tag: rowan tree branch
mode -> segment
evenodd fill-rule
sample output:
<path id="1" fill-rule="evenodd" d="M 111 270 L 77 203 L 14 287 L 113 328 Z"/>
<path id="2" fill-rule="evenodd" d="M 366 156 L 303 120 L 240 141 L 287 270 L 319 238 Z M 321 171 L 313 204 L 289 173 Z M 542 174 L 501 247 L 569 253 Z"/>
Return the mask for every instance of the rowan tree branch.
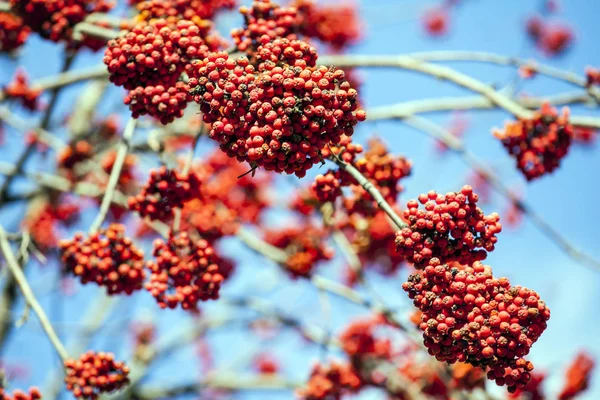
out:
<path id="1" fill-rule="evenodd" d="M 89 230 L 90 233 L 94 233 L 99 230 L 105 218 L 113 199 L 121 172 L 135 129 L 137 119 L 131 117 L 125 128 L 122 140 L 115 159 L 106 189 L 106 191 L 101 203 L 98 215 L 96 217 Z"/>
<path id="2" fill-rule="evenodd" d="M 24 297 L 26 302 L 36 314 L 42 327 L 63 363 L 69 358 L 68 353 L 66 349 L 58 337 L 53 327 L 30 287 L 24 274 L 16 259 L 5 232 L 4 228 L 0 224 L 0 247 L 4 256 L 7 265 Z"/>
<path id="3" fill-rule="evenodd" d="M 417 72 L 432 76 L 436 78 L 448 81 L 482 95 L 501 108 L 512 114 L 516 117 L 525 119 L 531 117 L 531 111 L 525 108 L 518 103 L 486 84 L 465 74 L 448 67 L 427 63 L 412 57 L 400 55 L 396 56 L 374 55 L 331 55 L 319 57 L 319 62 L 328 65 L 335 65 L 339 67 L 364 67 L 387 68 L 398 68 Z"/>
<path id="4" fill-rule="evenodd" d="M 378 207 L 387 214 L 389 218 L 393 221 L 397 229 L 402 229 L 408 226 L 394 210 L 379 191 L 374 184 L 369 181 L 364 175 L 351 164 L 344 162 L 341 158 L 334 156 L 328 158 L 335 163 L 338 167 L 346 172 L 356 180 L 358 184 L 365 189 L 377 204 Z"/>

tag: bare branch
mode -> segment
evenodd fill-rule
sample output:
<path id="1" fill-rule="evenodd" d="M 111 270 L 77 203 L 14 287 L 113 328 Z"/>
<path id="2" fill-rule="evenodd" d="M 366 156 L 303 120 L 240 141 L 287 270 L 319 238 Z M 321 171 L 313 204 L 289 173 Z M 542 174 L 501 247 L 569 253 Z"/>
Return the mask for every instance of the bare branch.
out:
<path id="1" fill-rule="evenodd" d="M 352 55 L 332 55 L 318 58 L 320 63 L 342 67 L 366 67 L 389 68 L 398 68 L 423 73 L 444 80 L 448 81 L 482 95 L 487 98 L 493 103 L 519 118 L 530 118 L 531 112 L 513 100 L 486 84 L 467 75 L 445 66 L 441 66 L 424 62 L 408 56 Z"/>
<path id="2" fill-rule="evenodd" d="M 104 220 L 112 202 L 112 201 L 121 172 L 135 129 L 137 119 L 131 117 L 125 128 L 123 136 L 109 179 L 104 197 L 103 197 L 99 212 L 96 218 L 92 224 L 89 230 L 90 233 L 94 233 L 99 230 Z"/>
<path id="3" fill-rule="evenodd" d="M 0 247 L 5 258 L 8 267 L 14 277 L 16 282 L 20 289 L 27 303 L 36 314 L 46 334 L 63 363 L 69 358 L 67 351 L 55 331 L 44 311 L 37 300 L 26 279 L 16 259 L 5 232 L 4 228 L 0 225 Z"/>

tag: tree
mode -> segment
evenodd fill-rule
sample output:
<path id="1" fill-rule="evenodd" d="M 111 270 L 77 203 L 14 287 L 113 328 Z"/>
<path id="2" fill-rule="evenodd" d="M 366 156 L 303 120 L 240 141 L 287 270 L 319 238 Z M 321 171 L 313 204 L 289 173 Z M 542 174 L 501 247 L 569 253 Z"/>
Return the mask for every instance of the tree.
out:
<path id="1" fill-rule="evenodd" d="M 581 350 L 566 369 L 561 391 L 548 396 L 547 369 L 534 367 L 537 346 L 552 350 L 564 343 L 542 343 L 550 321 L 549 288 L 518 285 L 519 278 L 541 285 L 518 268 L 504 270 L 499 252 L 518 253 L 518 262 L 529 266 L 557 249 L 576 268 L 600 269 L 594 250 L 581 251 L 569 231 L 546 220 L 546 206 L 530 200 L 509 182 L 511 172 L 529 187 L 559 179 L 577 144 L 592 148 L 600 121 L 594 114 L 599 98 L 600 72 L 591 66 L 574 73 L 551 65 L 574 46 L 572 28 L 555 22 L 561 7 L 554 1 L 542 1 L 542 12 L 526 20 L 519 35 L 536 48 L 538 61 L 483 52 L 443 51 L 381 55 L 355 55 L 367 33 L 361 10 L 395 10 L 393 5 L 326 4 L 312 0 L 295 0 L 282 5 L 270 0 L 256 0 L 242 7 L 233 0 L 135 0 L 116 5 L 103 0 L 13 0 L 0 4 L 0 49 L 20 67 L 0 92 L 0 120 L 7 131 L 24 134 L 1 147 L 0 240 L 3 268 L 0 345 L 11 356 L 2 361 L 4 399 L 58 398 L 65 389 L 78 398 L 178 398 L 189 394 L 211 399 L 259 395 L 263 398 L 339 399 L 349 397 L 403 399 L 529 398 L 572 398 L 586 391 L 594 369 L 593 349 Z M 456 30 L 451 21 L 477 2 L 446 1 L 423 12 L 420 22 L 428 40 L 444 40 Z M 470 95 L 449 95 L 447 87 L 407 84 L 410 89 L 436 92 L 436 98 L 376 106 L 370 102 L 404 97 L 395 87 L 402 70 L 420 75 L 415 80 L 434 78 Z M 31 379 L 20 378 L 13 353 L 23 362 L 42 346 L 15 343 L 33 324 L 32 311 L 55 355 L 36 359 Z M 511 82 L 504 88 L 450 66 L 450 62 L 479 63 L 512 70 Z M 514 166 L 512 171 L 498 168 L 472 152 L 463 135 L 480 120 L 491 133 L 480 150 Z M 460 167 L 447 169 L 452 182 L 424 183 L 417 171 L 428 167 L 441 177 L 446 152 L 456 153 L 469 168 L 466 184 L 460 183 Z M 63 57 L 61 71 L 30 81 L 29 75 L 45 46 Z M 433 138 L 436 152 L 422 152 L 410 139 L 388 140 L 400 124 Z M 523 218 L 538 230 L 527 234 L 528 242 L 502 246 Z M 595 330 L 587 315 L 562 309 L 557 313 L 561 321 L 575 313 L 582 330 Z M 523 85 L 540 80 L 540 95 L 524 95 Z M 221 31 L 233 15 L 242 16 L 228 37 Z M 488 125 L 476 110 L 492 110 L 496 125 Z M 594 231 L 588 217 L 576 229 L 586 236 Z M 406 198 L 411 186 L 427 186 L 426 193 Z M 446 127 L 433 114 L 454 114 Z M 559 206 L 557 189 L 544 201 Z M 575 86 L 574 91 L 556 92 L 555 85 Z M 567 209 L 571 219 L 579 212 L 570 200 Z M 529 239 L 542 232 L 552 243 Z M 385 22 L 370 20 L 369 26 L 385 29 Z M 507 211 L 492 212 L 499 199 Z M 194 360 L 179 356 L 193 348 Z M 28 393 L 13 389 L 23 380 Z M 570 283 L 550 275 L 562 287 Z M 386 36 L 385 47 L 398 45 Z M 490 154 L 492 145 L 505 154 Z M 510 272 L 510 281 L 496 271 Z M 379 74 L 362 76 L 362 69 Z"/>

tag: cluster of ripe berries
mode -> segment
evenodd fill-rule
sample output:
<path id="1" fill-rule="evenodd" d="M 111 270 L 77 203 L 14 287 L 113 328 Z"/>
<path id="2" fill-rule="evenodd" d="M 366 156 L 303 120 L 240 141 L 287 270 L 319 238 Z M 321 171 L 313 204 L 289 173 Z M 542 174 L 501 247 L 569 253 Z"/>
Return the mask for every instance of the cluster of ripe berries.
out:
<path id="1" fill-rule="evenodd" d="M 575 36 L 571 28 L 567 26 L 553 23 L 549 23 L 538 16 L 533 16 L 527 21 L 526 28 L 526 32 L 530 38 L 540 50 L 544 52 L 545 55 L 550 56 L 560 55 L 566 51 L 575 39 Z"/>
<path id="2" fill-rule="evenodd" d="M 205 20 L 212 19 L 219 11 L 232 9 L 236 6 L 237 0 L 130 0 L 130 4 L 135 5 L 140 14 L 139 19 L 149 20 L 155 18 L 178 17 L 189 20 Z"/>
<path id="3" fill-rule="evenodd" d="M 123 362 L 114 360 L 114 354 L 108 353 L 88 351 L 82 355 L 78 360 L 70 359 L 65 361 L 64 365 L 66 373 L 65 380 L 67 389 L 72 392 L 76 398 L 81 399 L 95 400 L 102 394 L 116 391 L 122 388 L 129 383 L 128 375 L 130 370 Z"/>
<path id="4" fill-rule="evenodd" d="M 519 286 L 511 286 L 507 278 L 495 278 L 490 267 L 475 261 L 471 267 L 452 268 L 434 257 L 423 270 L 410 276 L 403 286 L 416 307 L 421 311 L 421 322 L 419 326 L 423 333 L 424 343 L 430 354 L 447 363 L 463 362 L 486 369 L 488 379 L 495 380 L 498 385 L 506 385 L 510 393 L 528 383 L 534 365 L 524 358 L 546 328 L 550 315 L 550 310 L 535 291 Z"/>
<path id="5" fill-rule="evenodd" d="M 17 390 L 13 391 L 12 395 L 6 392 L 4 388 L 0 388 L 0 400 L 38 400 L 42 399 L 42 396 L 38 389 L 33 387 L 26 392 L 21 390 Z"/>
<path id="6" fill-rule="evenodd" d="M 265 35 L 271 40 L 278 38 L 297 39 L 301 36 L 317 39 L 337 50 L 341 49 L 357 41 L 361 36 L 361 27 L 356 10 L 352 5 L 318 6 L 314 0 L 295 0 L 290 7 L 281 7 L 270 0 L 255 0 L 251 7 L 241 7 L 240 11 L 244 18 L 245 27 L 233 30 L 231 34 L 237 49 L 252 56 L 260 42 L 260 38 Z"/>
<path id="7" fill-rule="evenodd" d="M 356 159 L 357 155 L 363 151 L 362 146 L 352 143 L 351 138 L 343 137 L 345 151 L 339 156 L 338 149 L 330 148 L 322 152 L 330 158 L 335 157 L 340 157 L 346 162 L 351 162 L 359 171 L 366 178 L 377 188 L 387 202 L 393 206 L 397 201 L 399 195 L 404 189 L 400 183 L 401 179 L 410 176 L 412 169 L 412 163 L 404 157 L 392 155 L 382 141 L 376 138 L 369 141 L 367 150 L 361 158 Z M 312 185 L 312 191 L 317 199 L 322 202 L 335 200 L 342 195 L 341 187 L 350 186 L 351 195 L 344 196 L 343 206 L 349 215 L 356 214 L 370 217 L 378 213 L 379 209 L 375 201 L 369 200 L 369 196 L 363 188 L 348 174 L 343 171 L 329 171 L 323 175 L 318 175 Z"/>
<path id="8" fill-rule="evenodd" d="M 111 10 L 115 3 L 104 0 L 10 0 L 13 11 L 22 19 L 23 23 L 33 31 L 38 33 L 41 37 L 56 42 L 66 42 L 68 47 L 75 48 L 85 46 L 94 50 L 97 50 L 105 46 L 104 41 L 88 37 L 79 42 L 75 42 L 72 37 L 75 25 L 83 21 L 92 13 L 105 13 Z"/>
<path id="9" fill-rule="evenodd" d="M 220 286 L 224 278 L 220 271 L 217 258 L 211 245 L 204 239 L 194 240 L 185 232 L 175 234 L 171 233 L 167 241 L 159 239 L 154 242 L 154 255 L 157 261 L 151 261 L 147 264 L 151 272 L 150 281 L 146 284 L 146 288 L 156 299 L 161 308 L 175 308 L 179 305 L 186 310 L 197 311 L 197 302 L 213 299 L 218 299 Z"/>
<path id="10" fill-rule="evenodd" d="M 329 365 L 318 364 L 314 366 L 307 383 L 305 387 L 297 390 L 297 395 L 304 400 L 318 400 L 341 399 L 343 396 L 356 393 L 363 387 L 363 383 L 360 377 L 350 364 L 344 363 L 331 362 Z"/>
<path id="11" fill-rule="evenodd" d="M 0 52 L 9 53 L 21 47 L 26 41 L 30 33 L 30 28 L 26 25 L 24 23 L 22 18 L 11 13 L 4 12 L 0 12 Z"/>
<path id="12" fill-rule="evenodd" d="M 566 372 L 566 381 L 564 384 L 558 397 L 559 400 L 569 400 L 575 398 L 587 389 L 592 378 L 593 371 L 596 364 L 595 360 L 588 353 L 580 352 L 574 359 L 569 366 Z"/>
<path id="13" fill-rule="evenodd" d="M 301 225 L 274 230 L 267 231 L 265 237 L 265 241 L 274 246 L 284 250 L 289 254 L 286 262 L 285 267 L 292 277 L 310 277 L 314 268 L 318 262 L 332 259 L 334 255 L 333 249 L 327 245 L 328 232 L 309 223 L 306 223 Z"/>
<path id="14" fill-rule="evenodd" d="M 140 216 L 147 217 L 152 220 L 158 220 L 167 221 L 173 217 L 175 208 L 182 208 L 185 203 L 196 198 L 200 197 L 200 190 L 201 182 L 199 176 L 193 172 L 186 175 L 180 173 L 163 166 L 158 169 L 151 171 L 148 181 L 139 194 L 129 198 L 128 203 L 131 210 L 138 212 Z"/>
<path id="15" fill-rule="evenodd" d="M 502 143 L 511 156 L 515 158 L 517 168 L 522 171 L 528 181 L 533 180 L 553 171 L 559 167 L 561 159 L 567 154 L 574 135 L 574 130 L 569 121 L 569 109 L 564 107 L 561 114 L 547 103 L 530 119 L 523 119 L 507 123 L 504 130 L 497 130 L 493 133 Z"/>
<path id="16" fill-rule="evenodd" d="M 436 258 L 444 263 L 456 261 L 462 264 L 468 264 L 485 259 L 488 251 L 493 251 L 497 240 L 496 234 L 501 232 L 502 227 L 500 223 L 498 214 L 494 213 L 486 216 L 477 205 L 478 197 L 467 184 L 458 192 L 450 192 L 445 195 L 438 194 L 434 191 L 419 196 L 418 200 L 410 200 L 403 214 L 404 219 L 408 222 L 408 226 L 399 231 L 396 237 L 397 251 L 418 268 L 422 268 L 430 263 L 431 258 Z M 419 209 L 419 203 L 424 204 L 424 209 Z"/>
<path id="17" fill-rule="evenodd" d="M 36 111 L 38 108 L 38 100 L 41 94 L 41 90 L 30 88 L 27 75 L 24 70 L 18 68 L 12 81 L 4 87 L 4 93 L 6 97 L 17 100 L 26 108 L 32 111 Z"/>
<path id="18" fill-rule="evenodd" d="M 80 278 L 82 284 L 93 282 L 106 288 L 109 294 L 130 294 L 142 288 L 145 277 L 143 253 L 132 243 L 131 239 L 125 236 L 125 227 L 121 224 L 111 224 L 108 228 L 92 234 L 86 237 L 80 233 L 76 234 L 72 240 L 61 241 L 59 245 L 61 252 L 61 257 L 67 271 Z"/>
<path id="19" fill-rule="evenodd" d="M 129 106 L 135 117 L 147 114 L 158 118 L 164 125 L 182 116 L 189 100 L 189 87 L 184 82 L 178 82 L 182 73 L 192 59 L 205 57 L 209 50 L 204 40 L 204 33 L 198 25 L 188 20 L 153 19 L 148 22 L 140 21 L 125 36 L 109 41 L 103 61 L 108 67 L 110 81 L 118 86 L 122 86 L 130 91 L 125 101 Z"/>
<path id="20" fill-rule="evenodd" d="M 222 150 L 229 156 L 272 171 L 304 176 L 309 168 L 322 161 L 321 149 L 329 143 L 337 143 L 343 135 L 351 136 L 355 125 L 366 118 L 366 114 L 357 107 L 357 93 L 345 79 L 345 72 L 322 66 L 314 67 L 315 56 L 314 49 L 302 42 L 277 39 L 272 43 L 265 34 L 257 53 L 268 58 L 256 68 L 244 57 L 233 61 L 226 52 L 212 53 L 205 59 L 194 64 L 189 83 L 195 99 L 200 105 L 204 121 L 212 125 L 209 136 L 218 142 Z M 272 56 L 279 57 L 279 62 L 271 62 Z"/>

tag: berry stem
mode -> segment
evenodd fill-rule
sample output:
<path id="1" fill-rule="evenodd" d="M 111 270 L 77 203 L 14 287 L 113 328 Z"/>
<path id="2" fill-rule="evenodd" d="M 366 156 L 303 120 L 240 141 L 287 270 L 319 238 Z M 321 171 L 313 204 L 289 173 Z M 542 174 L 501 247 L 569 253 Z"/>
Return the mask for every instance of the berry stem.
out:
<path id="1" fill-rule="evenodd" d="M 342 169 L 352 176 L 371 196 L 376 202 L 379 208 L 387 214 L 394 223 L 398 229 L 402 229 L 408 226 L 392 208 L 389 203 L 386 202 L 383 196 L 375 186 L 357 169 L 352 165 L 345 162 L 338 157 L 330 157 L 329 159 L 338 165 Z"/>
<path id="2" fill-rule="evenodd" d="M 2 226 L 0 226 L 0 246 L 8 267 L 12 274 L 24 297 L 26 302 L 36 314 L 39 320 L 41 325 L 63 363 L 69 358 L 67 350 L 62 343 L 44 311 L 35 296 L 16 258 L 8 240 L 7 234 Z"/>

